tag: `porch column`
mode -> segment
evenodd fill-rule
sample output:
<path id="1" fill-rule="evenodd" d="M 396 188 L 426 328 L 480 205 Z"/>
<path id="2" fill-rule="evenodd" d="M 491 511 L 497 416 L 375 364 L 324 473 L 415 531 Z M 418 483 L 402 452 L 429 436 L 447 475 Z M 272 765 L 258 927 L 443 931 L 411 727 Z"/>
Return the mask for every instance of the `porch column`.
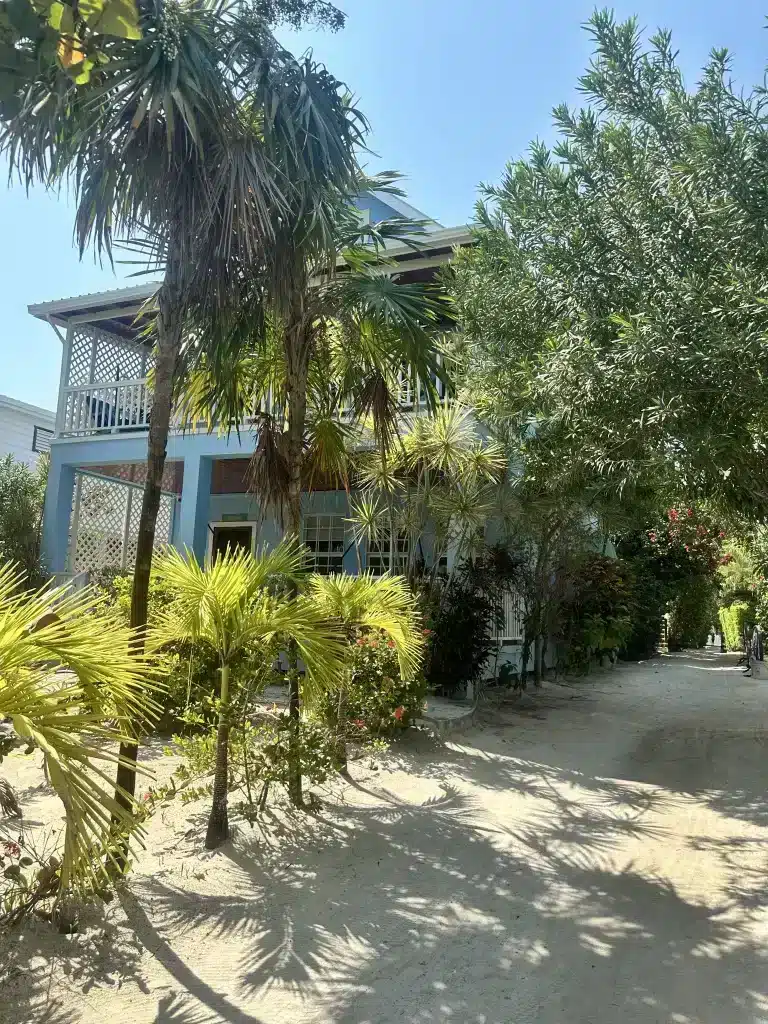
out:
<path id="1" fill-rule="evenodd" d="M 51 454 L 51 460 L 48 475 L 45 498 L 42 534 L 42 560 L 49 574 L 53 574 L 67 571 L 67 563 L 69 539 L 70 521 L 75 481 L 75 470 L 73 465 L 60 463 L 54 448 Z"/>
<path id="2" fill-rule="evenodd" d="M 177 545 L 183 552 L 186 547 L 193 552 L 197 560 L 202 564 L 206 556 L 209 504 L 212 467 L 213 458 L 191 455 L 184 459 L 183 483 L 179 513 L 179 526 Z"/>

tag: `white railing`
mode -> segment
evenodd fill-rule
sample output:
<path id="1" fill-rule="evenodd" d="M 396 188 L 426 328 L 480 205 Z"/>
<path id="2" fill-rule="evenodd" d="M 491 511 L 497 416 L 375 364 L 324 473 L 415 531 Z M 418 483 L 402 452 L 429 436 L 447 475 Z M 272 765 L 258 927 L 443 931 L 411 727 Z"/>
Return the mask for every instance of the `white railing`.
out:
<path id="1" fill-rule="evenodd" d="M 80 436 L 142 430 L 148 428 L 152 402 L 152 395 L 146 378 L 141 379 L 117 381 L 64 388 L 61 396 L 59 422 L 56 429 L 59 436 Z"/>

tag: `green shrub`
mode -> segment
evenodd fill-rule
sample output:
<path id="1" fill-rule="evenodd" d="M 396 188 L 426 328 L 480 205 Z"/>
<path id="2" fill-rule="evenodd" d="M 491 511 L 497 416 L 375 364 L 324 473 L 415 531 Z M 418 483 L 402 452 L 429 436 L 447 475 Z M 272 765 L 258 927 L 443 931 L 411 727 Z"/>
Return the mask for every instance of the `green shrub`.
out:
<path id="1" fill-rule="evenodd" d="M 629 660 L 639 660 L 648 658 L 656 652 L 661 633 L 662 622 L 669 595 L 669 586 L 656 575 L 646 559 L 638 557 L 629 562 L 633 578 L 630 604 L 631 628 L 621 651 L 621 656 Z"/>
<path id="2" fill-rule="evenodd" d="M 677 585 L 675 597 L 671 603 L 668 641 L 670 650 L 680 650 L 686 648 L 699 648 L 706 645 L 707 638 L 717 615 L 715 582 L 710 575 L 694 575 Z"/>
<path id="3" fill-rule="evenodd" d="M 378 735 L 392 734 L 408 726 L 422 713 L 426 691 L 426 680 L 420 675 L 414 679 L 401 680 L 400 668 L 393 641 L 387 639 L 386 634 L 378 631 L 358 630 L 354 634 L 348 658 L 348 682 L 342 694 L 343 717 L 356 729 Z M 320 698 L 317 707 L 318 713 L 329 726 L 335 729 L 338 717 L 339 694 L 327 694 Z"/>
<path id="4" fill-rule="evenodd" d="M 587 671 L 593 659 L 615 651 L 622 647 L 632 631 L 631 608 L 633 578 L 629 566 L 623 559 L 611 558 L 596 553 L 586 556 L 572 575 L 570 593 L 561 606 L 562 638 L 566 646 L 568 668 L 572 671 Z"/>
<path id="5" fill-rule="evenodd" d="M 0 563 L 9 562 L 16 564 L 22 569 L 31 587 L 38 587 L 45 581 L 46 575 L 40 559 L 41 528 L 48 462 L 46 457 L 41 457 L 37 469 L 30 469 L 25 463 L 17 462 L 11 454 L 0 460 Z"/>
<path id="6" fill-rule="evenodd" d="M 727 651 L 740 651 L 742 647 L 743 628 L 750 624 L 754 617 L 754 608 L 746 601 L 737 601 L 727 606 L 719 608 L 719 618 Z"/>

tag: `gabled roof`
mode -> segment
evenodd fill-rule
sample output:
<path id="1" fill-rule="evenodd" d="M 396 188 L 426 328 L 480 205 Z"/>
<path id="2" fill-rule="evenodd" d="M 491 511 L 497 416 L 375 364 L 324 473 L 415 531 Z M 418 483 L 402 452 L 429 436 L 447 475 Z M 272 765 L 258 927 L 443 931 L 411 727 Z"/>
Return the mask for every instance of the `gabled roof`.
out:
<path id="1" fill-rule="evenodd" d="M 0 407 L 7 408 L 32 415 L 38 418 L 53 422 L 55 415 L 53 411 L 24 402 L 6 395 L 0 394 Z"/>

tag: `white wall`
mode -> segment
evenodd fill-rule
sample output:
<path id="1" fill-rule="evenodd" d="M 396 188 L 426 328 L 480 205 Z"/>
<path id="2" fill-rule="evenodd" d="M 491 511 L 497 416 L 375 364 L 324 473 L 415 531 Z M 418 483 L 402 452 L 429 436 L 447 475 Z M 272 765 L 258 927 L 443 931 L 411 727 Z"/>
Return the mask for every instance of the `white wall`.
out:
<path id="1" fill-rule="evenodd" d="M 34 467 L 39 456 L 33 449 L 34 426 L 54 430 L 55 416 L 52 412 L 0 395 L 0 458 L 4 458 L 10 453 L 17 460 Z"/>

